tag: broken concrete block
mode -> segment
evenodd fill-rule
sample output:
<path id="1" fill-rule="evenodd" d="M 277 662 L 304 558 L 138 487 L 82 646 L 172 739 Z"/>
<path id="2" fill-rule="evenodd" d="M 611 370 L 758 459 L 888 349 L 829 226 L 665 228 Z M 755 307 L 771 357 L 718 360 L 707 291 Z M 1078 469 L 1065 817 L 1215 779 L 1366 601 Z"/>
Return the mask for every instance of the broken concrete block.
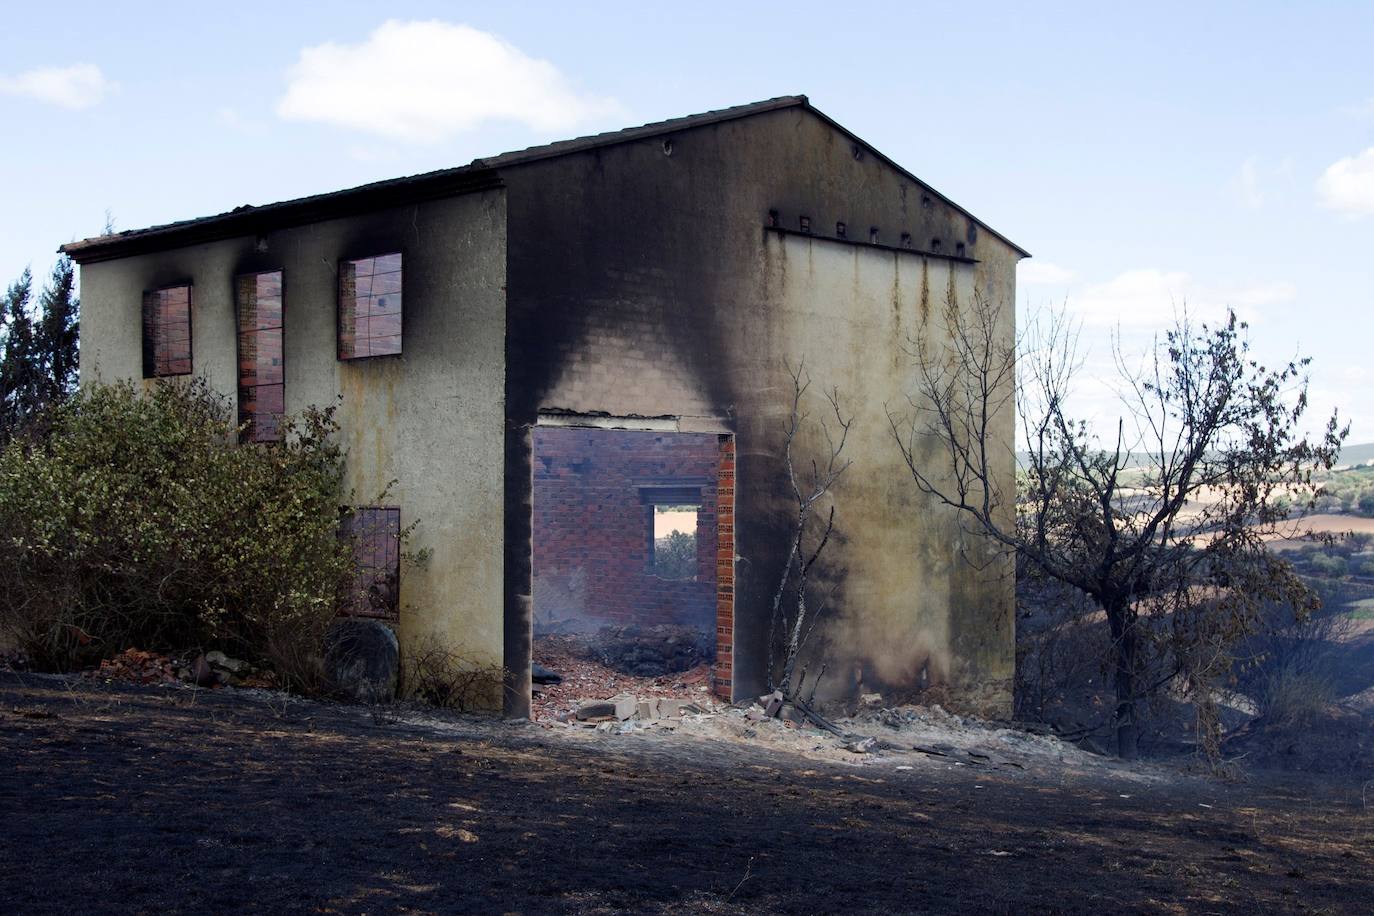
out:
<path id="1" fill-rule="evenodd" d="M 657 704 L 648 700 L 641 699 L 637 703 L 636 714 L 636 718 L 642 721 L 651 721 L 657 718 Z"/>
<path id="2" fill-rule="evenodd" d="M 634 717 L 638 709 L 638 700 L 635 696 L 627 694 L 621 694 L 614 697 L 609 701 L 614 705 L 614 716 L 621 721 L 625 721 Z"/>
<path id="3" fill-rule="evenodd" d="M 224 670 L 236 675 L 246 673 L 248 666 L 247 662 L 226 656 L 222 651 L 214 650 L 206 653 L 204 658 L 213 667 Z"/>
<path id="4" fill-rule="evenodd" d="M 767 697 L 764 706 L 766 717 L 774 717 L 778 716 L 784 704 L 783 697 L 780 691 L 775 693 Z"/>
<path id="5" fill-rule="evenodd" d="M 684 706 L 688 705 L 686 701 L 678 699 L 664 698 L 658 699 L 658 714 L 660 718 L 677 718 L 682 716 Z"/>
<path id="6" fill-rule="evenodd" d="M 880 708 L 884 702 L 881 693 L 867 693 L 860 696 L 860 702 L 862 706 L 870 708 Z"/>
<path id="7" fill-rule="evenodd" d="M 760 706 L 756 704 L 750 706 L 744 713 L 745 718 L 751 721 L 760 721 L 765 718 L 765 710 Z"/>
<path id="8" fill-rule="evenodd" d="M 606 701 L 585 701 L 578 706 L 575 715 L 578 720 L 584 721 L 597 718 L 614 717 L 616 713 L 616 704 Z"/>

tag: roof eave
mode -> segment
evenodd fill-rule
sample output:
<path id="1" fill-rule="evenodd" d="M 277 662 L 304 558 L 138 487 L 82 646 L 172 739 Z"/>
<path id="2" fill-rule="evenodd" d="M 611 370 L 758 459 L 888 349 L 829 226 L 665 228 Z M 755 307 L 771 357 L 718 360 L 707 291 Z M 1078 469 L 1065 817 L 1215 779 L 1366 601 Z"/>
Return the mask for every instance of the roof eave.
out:
<path id="1" fill-rule="evenodd" d="M 495 170 L 474 166 L 462 167 L 383 181 L 350 189 L 255 207 L 241 207 L 227 213 L 69 243 L 57 249 L 80 264 L 91 263 L 233 238 L 264 234 L 271 231 L 431 200 L 503 187 Z"/>

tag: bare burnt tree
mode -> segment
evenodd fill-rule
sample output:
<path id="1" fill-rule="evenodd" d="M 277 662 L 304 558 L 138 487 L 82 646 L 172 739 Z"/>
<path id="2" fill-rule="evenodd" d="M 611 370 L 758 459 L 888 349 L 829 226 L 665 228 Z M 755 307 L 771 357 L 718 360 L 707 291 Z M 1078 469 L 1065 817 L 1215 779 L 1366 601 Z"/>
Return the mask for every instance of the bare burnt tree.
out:
<path id="1" fill-rule="evenodd" d="M 812 571 L 834 532 L 835 510 L 832 489 L 850 466 L 850 460 L 843 455 L 854 416 L 845 417 L 840 406 L 838 388 L 826 390 L 827 411 L 815 422 L 803 406 L 812 383 L 802 361 L 795 370 L 788 366 L 793 385 L 790 411 L 784 425 L 783 462 L 795 511 L 791 526 L 787 558 L 772 603 L 769 633 L 769 691 L 777 690 L 790 699 L 799 698 L 805 681 L 805 668 L 797 678 L 796 668 L 801 651 L 829 603 L 809 604 Z M 811 447 L 815 454 L 810 459 L 798 459 L 799 435 L 816 440 Z M 824 673 L 823 667 L 813 681 L 813 687 Z M 806 433 L 811 427 L 818 428 L 819 435 Z"/>
<path id="2" fill-rule="evenodd" d="M 1289 504 L 1310 506 L 1316 490 L 1311 473 L 1332 466 L 1346 433 L 1333 414 L 1315 440 L 1298 433 L 1307 405 L 1307 359 L 1296 359 L 1272 370 L 1251 357 L 1246 325 L 1232 313 L 1217 327 L 1194 323 L 1184 314 L 1154 344 L 1139 367 L 1129 367 L 1118 338 L 1115 347 L 1120 415 L 1108 438 L 1069 413 L 1070 386 L 1078 366 L 1075 333 L 1061 316 L 1036 325 L 1017 345 L 1010 310 L 979 296 L 965 308 L 951 300 L 943 310 L 944 338 L 912 342 L 916 381 L 904 413 L 888 412 L 893 434 L 918 489 L 961 515 L 970 526 L 1047 576 L 1080 590 L 1102 607 L 1110 628 L 1115 705 L 1111 722 L 1120 756 L 1137 757 L 1140 702 L 1168 684 L 1179 683 L 1203 706 L 1211 706 L 1211 685 L 1230 668 L 1232 644 L 1255 628 L 1266 602 L 1280 602 L 1305 615 L 1316 601 L 1286 562 L 1265 550 L 1264 541 L 1288 515 Z M 1024 438 L 1015 492 L 1011 475 L 1013 410 Z"/>

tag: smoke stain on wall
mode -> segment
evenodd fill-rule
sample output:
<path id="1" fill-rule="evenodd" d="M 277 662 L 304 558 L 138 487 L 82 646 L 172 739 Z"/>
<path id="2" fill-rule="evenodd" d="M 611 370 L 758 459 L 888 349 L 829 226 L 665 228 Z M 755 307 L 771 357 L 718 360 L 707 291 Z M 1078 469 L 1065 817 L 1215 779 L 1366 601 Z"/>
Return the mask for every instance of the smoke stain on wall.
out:
<path id="1" fill-rule="evenodd" d="M 919 305 L 920 309 L 921 322 L 923 326 L 928 324 L 930 304 L 929 267 L 929 260 L 923 257 L 922 260 L 922 275 Z"/>

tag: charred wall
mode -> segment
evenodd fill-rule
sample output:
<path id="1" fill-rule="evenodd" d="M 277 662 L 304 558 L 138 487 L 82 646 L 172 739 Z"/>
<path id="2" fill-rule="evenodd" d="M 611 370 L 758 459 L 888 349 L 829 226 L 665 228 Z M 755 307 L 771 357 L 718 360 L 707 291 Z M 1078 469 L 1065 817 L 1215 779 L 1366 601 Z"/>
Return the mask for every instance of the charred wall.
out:
<path id="1" fill-rule="evenodd" d="M 999 712 L 1008 708 L 1012 657 L 1010 580 L 964 562 L 969 539 L 952 516 L 919 497 L 891 441 L 884 405 L 899 403 L 912 384 L 906 346 L 932 334 L 948 296 L 968 306 L 975 291 L 1011 304 L 1017 251 L 843 133 L 805 109 L 789 109 L 523 165 L 502 172 L 509 190 L 506 503 L 507 660 L 526 656 L 530 627 L 530 433 L 541 411 L 676 418 L 680 428 L 737 433 L 734 694 L 745 696 L 763 687 L 767 610 L 781 570 L 790 509 L 779 454 L 790 383 L 784 362 L 804 359 L 817 385 L 836 385 L 857 418 L 852 471 L 837 494 L 841 537 L 830 551 L 824 578 L 837 597 L 833 618 L 817 648 L 831 659 L 833 695 L 874 688 L 897 692 L 945 684 L 968 704 Z M 809 219 L 810 237 L 780 230 L 800 230 L 802 215 Z M 834 239 L 839 222 L 846 223 L 846 240 Z"/>

